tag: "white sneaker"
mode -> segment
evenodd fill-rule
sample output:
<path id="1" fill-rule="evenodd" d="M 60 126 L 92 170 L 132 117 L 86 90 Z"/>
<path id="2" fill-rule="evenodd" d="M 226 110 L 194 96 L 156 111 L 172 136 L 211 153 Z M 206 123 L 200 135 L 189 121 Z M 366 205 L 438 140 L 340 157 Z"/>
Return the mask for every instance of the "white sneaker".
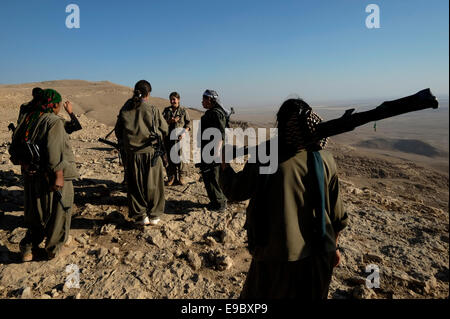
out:
<path id="1" fill-rule="evenodd" d="M 158 217 L 154 217 L 156 218 L 152 218 L 149 220 L 149 224 L 153 225 L 157 225 L 160 221 L 160 218 Z"/>
<path id="2" fill-rule="evenodd" d="M 150 221 L 148 217 L 143 218 L 145 219 L 136 222 L 137 225 L 149 225 L 150 223 Z"/>
<path id="3" fill-rule="evenodd" d="M 158 217 L 156 217 L 149 219 L 149 217 L 145 217 L 143 220 L 136 222 L 136 224 L 141 226 L 156 225 L 160 222 L 160 218 Z"/>

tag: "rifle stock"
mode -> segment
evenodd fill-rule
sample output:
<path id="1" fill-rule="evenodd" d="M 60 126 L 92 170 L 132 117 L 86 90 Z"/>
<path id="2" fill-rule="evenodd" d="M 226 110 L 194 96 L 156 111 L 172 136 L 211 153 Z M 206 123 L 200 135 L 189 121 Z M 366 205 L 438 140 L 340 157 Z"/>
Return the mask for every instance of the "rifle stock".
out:
<path id="1" fill-rule="evenodd" d="M 119 150 L 119 144 L 117 143 L 115 143 L 111 141 L 107 140 L 103 138 L 99 138 L 98 141 L 105 144 L 109 145 Z"/>

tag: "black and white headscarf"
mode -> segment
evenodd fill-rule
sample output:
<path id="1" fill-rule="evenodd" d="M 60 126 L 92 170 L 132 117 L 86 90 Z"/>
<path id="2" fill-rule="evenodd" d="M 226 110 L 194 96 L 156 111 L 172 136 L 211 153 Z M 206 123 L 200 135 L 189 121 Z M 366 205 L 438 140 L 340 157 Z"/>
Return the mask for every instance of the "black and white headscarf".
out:
<path id="1" fill-rule="evenodd" d="M 300 99 L 291 99 L 284 102 L 277 114 L 277 118 L 280 143 L 293 152 L 296 152 L 305 149 L 324 149 L 328 141 L 328 137 L 320 140 L 315 137 L 315 132 L 318 124 L 322 122 L 322 118 L 316 113 L 312 109 L 307 103 Z"/>

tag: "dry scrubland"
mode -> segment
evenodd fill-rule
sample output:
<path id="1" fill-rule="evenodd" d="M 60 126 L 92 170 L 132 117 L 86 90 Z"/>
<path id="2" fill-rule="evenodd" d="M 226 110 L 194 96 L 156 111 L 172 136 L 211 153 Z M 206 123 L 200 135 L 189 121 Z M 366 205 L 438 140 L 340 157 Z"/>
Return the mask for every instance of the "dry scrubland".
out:
<path id="1" fill-rule="evenodd" d="M 28 100 L 33 84 L 0 87 L 0 298 L 238 298 L 250 263 L 250 257 L 246 249 L 246 234 L 243 229 L 246 203 L 231 203 L 225 213 L 210 212 L 201 206 L 208 201 L 198 173 L 191 163 L 189 167 L 191 185 L 166 187 L 167 208 L 160 225 L 142 231 L 133 228 L 127 216 L 126 193 L 120 184 L 123 178 L 116 151 L 97 142 L 98 137 L 103 137 L 113 128 L 105 124 L 114 120 L 118 110 L 131 93 L 131 89 L 106 82 L 95 83 L 82 81 L 41 83 L 41 87 L 54 87 L 74 102 L 83 130 L 72 134 L 71 141 L 81 177 L 75 184 L 75 203 L 70 242 L 67 246 L 65 255 L 50 261 L 37 261 L 21 264 L 18 244 L 25 234 L 23 219 L 23 188 L 19 168 L 10 163 L 6 148 L 10 135 L 6 127 L 16 117 L 19 104 Z M 373 152 L 350 145 L 337 143 L 335 139 L 328 148 L 334 153 L 339 167 L 343 200 L 350 216 L 350 226 L 343 232 L 340 240 L 343 258 L 341 265 L 335 269 L 329 298 L 449 298 L 449 251 L 448 171 L 437 170 L 407 153 L 380 151 Z M 366 268 L 371 263 L 380 268 L 380 288 L 370 289 L 365 288 Z M 76 264 L 80 270 L 80 289 L 71 289 L 64 285 L 68 274 L 65 270 L 68 264 Z M 429 161 L 448 161 L 448 155 L 429 157 Z M 154 102 L 161 108 L 169 104 L 166 100 L 155 98 Z M 202 114 L 192 109 L 192 117 L 197 118 Z M 101 104 L 110 111 L 102 113 Z"/>

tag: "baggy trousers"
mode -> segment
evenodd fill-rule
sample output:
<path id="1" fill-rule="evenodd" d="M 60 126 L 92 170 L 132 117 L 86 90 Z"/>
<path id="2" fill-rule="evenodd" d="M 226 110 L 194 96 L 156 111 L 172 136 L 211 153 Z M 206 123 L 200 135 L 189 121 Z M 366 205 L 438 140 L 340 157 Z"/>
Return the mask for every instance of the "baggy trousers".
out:
<path id="1" fill-rule="evenodd" d="M 158 158 L 154 167 L 151 166 L 153 153 L 137 153 L 127 152 L 127 159 L 128 198 L 129 208 L 129 217 L 139 222 L 146 217 L 152 218 L 161 216 L 164 212 L 165 204 L 163 171 L 164 167 L 161 158 Z"/>
<path id="2" fill-rule="evenodd" d="M 226 203 L 226 198 L 219 184 L 220 166 L 216 165 L 215 166 L 211 165 L 209 170 L 202 172 L 202 176 L 207 193 L 208 197 L 210 200 L 211 204 L 216 205 L 220 205 Z"/>
<path id="3" fill-rule="evenodd" d="M 62 205 L 53 192 L 50 191 L 50 187 L 44 175 L 40 174 L 29 176 L 25 174 L 24 183 L 24 193 L 25 197 L 24 210 L 24 217 L 27 228 L 27 232 L 20 244 L 21 251 L 26 252 L 38 248 L 39 244 L 45 239 L 45 250 L 49 253 L 55 256 L 67 240 L 69 236 L 74 198 L 74 190 L 72 181 L 64 181 L 64 185 L 61 191 L 62 197 Z"/>

